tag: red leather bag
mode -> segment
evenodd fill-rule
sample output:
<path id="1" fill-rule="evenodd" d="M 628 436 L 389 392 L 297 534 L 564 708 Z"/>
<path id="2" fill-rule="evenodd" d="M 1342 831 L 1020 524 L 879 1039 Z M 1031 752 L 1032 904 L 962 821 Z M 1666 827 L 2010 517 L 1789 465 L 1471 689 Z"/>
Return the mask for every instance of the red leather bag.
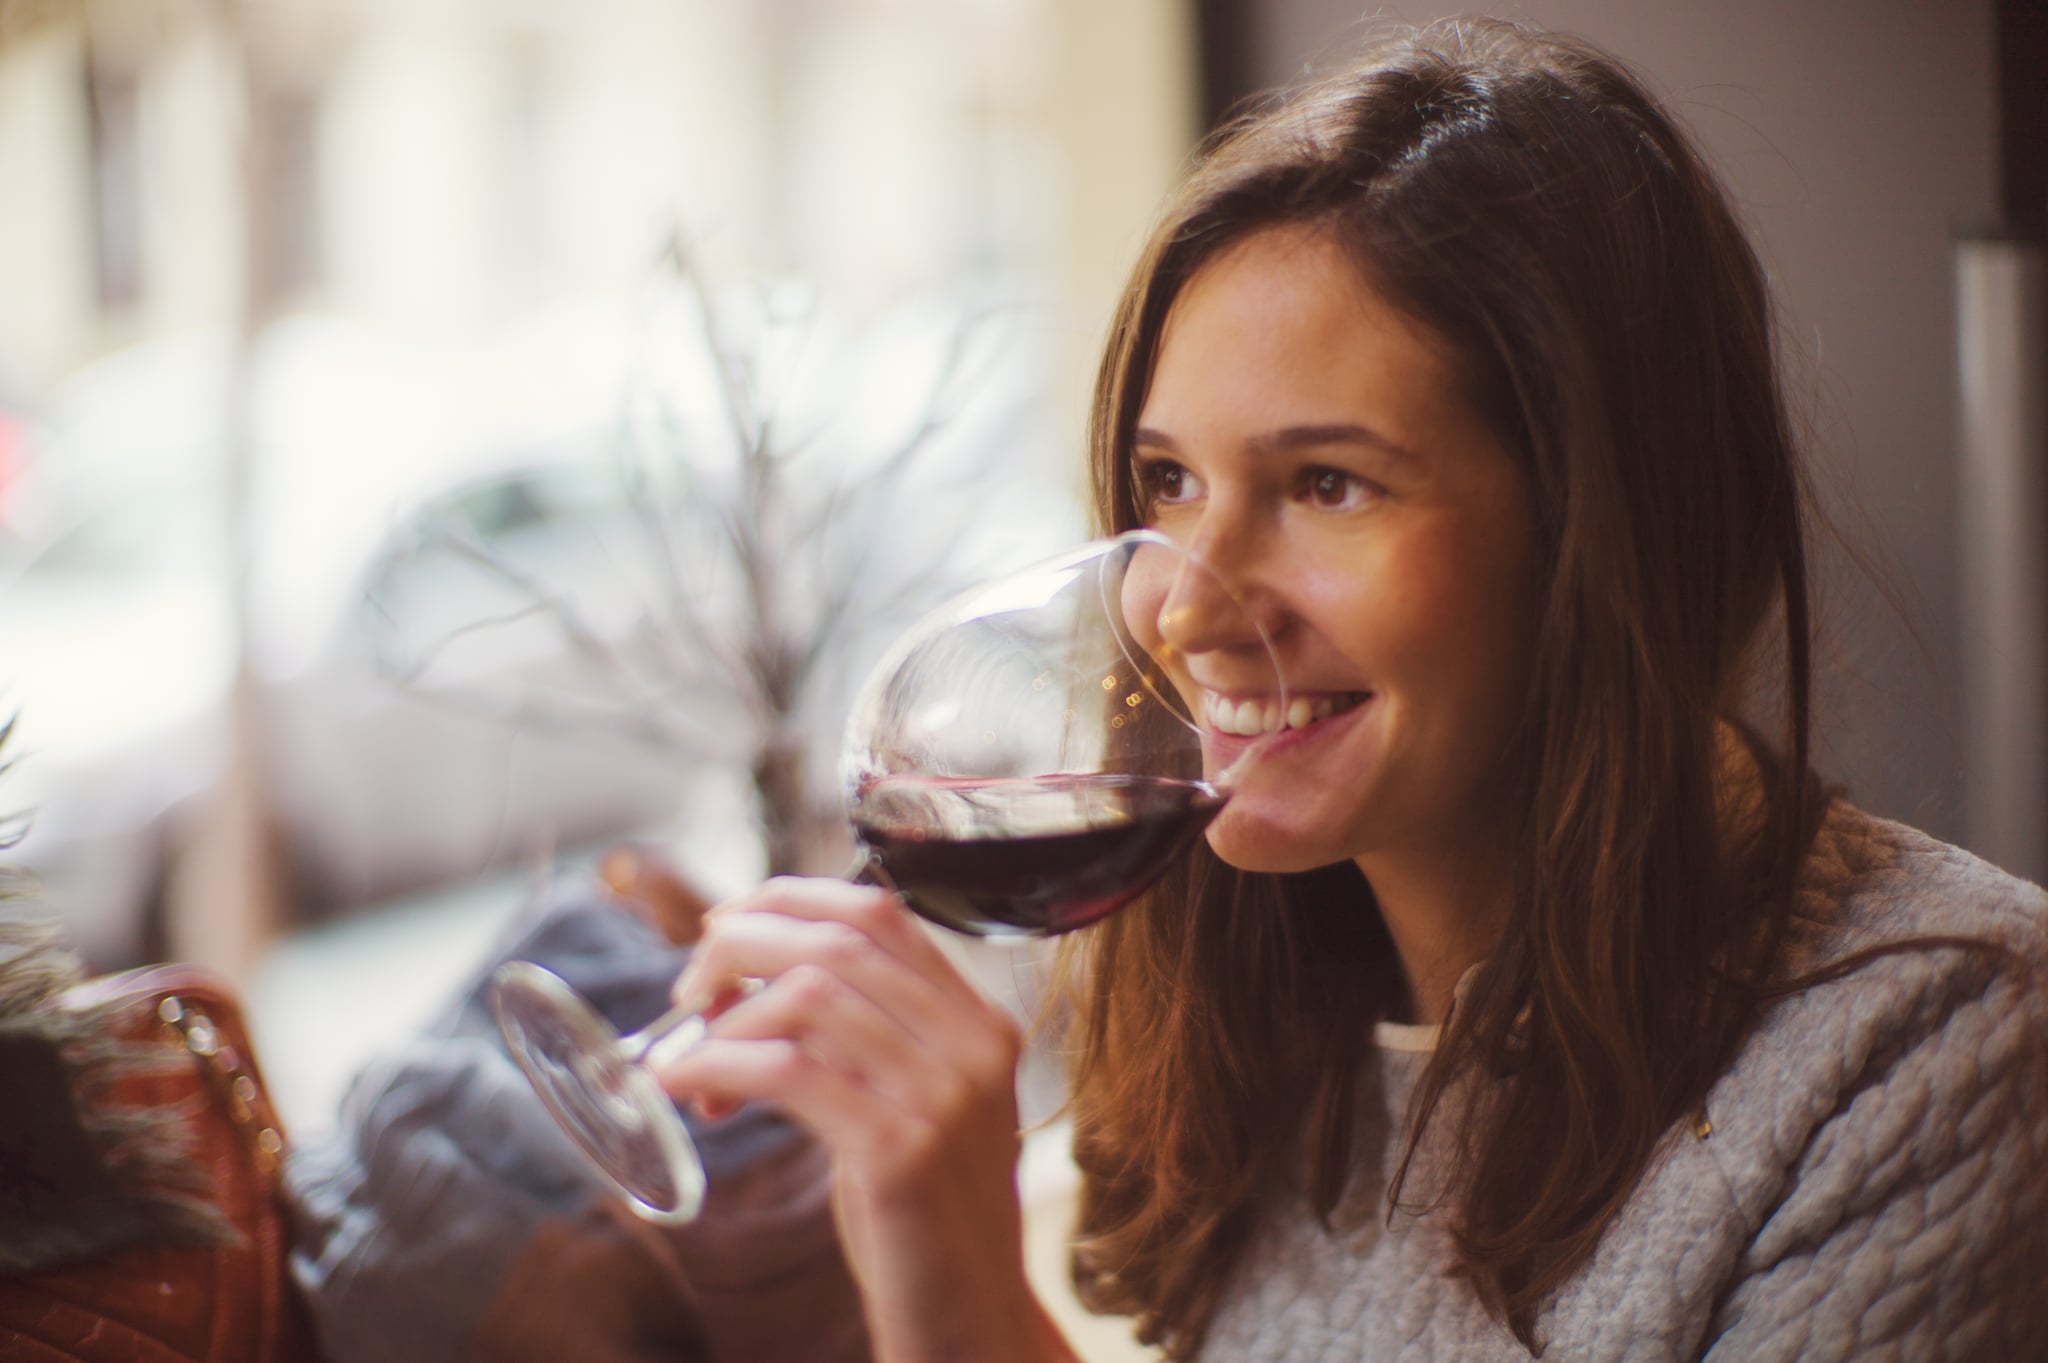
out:
<path id="1" fill-rule="evenodd" d="M 165 1048 L 172 1063 L 120 1079 L 108 1099 L 183 1127 L 202 1181 L 196 1193 L 222 1213 L 232 1232 L 226 1244 L 193 1248 L 131 1246 L 81 1263 L 0 1280 L 0 1358 L 32 1363 L 313 1363 L 318 1357 L 306 1317 L 288 1276 L 288 1224 L 277 1192 L 284 1133 L 269 1102 L 235 994 L 223 979 L 194 966 L 157 966 L 86 982 L 64 996 L 67 1006 L 114 1004 L 111 1026 L 120 1039 Z"/>

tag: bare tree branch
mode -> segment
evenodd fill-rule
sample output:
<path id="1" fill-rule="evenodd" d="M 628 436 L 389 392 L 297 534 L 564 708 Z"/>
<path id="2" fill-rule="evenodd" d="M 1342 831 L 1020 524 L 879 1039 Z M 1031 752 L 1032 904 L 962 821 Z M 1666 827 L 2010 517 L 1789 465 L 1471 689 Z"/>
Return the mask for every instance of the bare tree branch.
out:
<path id="1" fill-rule="evenodd" d="M 634 586 L 643 610 L 623 645 L 601 631 L 567 598 L 474 538 L 430 523 L 424 543 L 474 565 L 515 593 L 518 608 L 452 632 L 394 674 L 399 686 L 442 704 L 518 724 L 601 731 L 699 753 L 737 752 L 751 773 L 772 871 L 796 870 L 830 842 L 842 816 L 808 774 L 815 769 L 814 709 L 860 640 L 907 617 L 942 593 L 944 576 L 931 570 L 955 560 L 984 525 L 966 488 L 988 477 L 990 456 L 937 459 L 999 351 L 984 344 L 995 309 L 976 309 L 939 338 L 907 427 L 836 462 L 824 442 L 840 432 L 829 414 L 797 404 L 806 380 L 838 371 L 839 351 L 817 351 L 826 335 L 813 295 L 792 309 L 764 290 L 759 315 L 736 325 L 679 233 L 668 241 L 658 267 L 692 306 L 685 335 L 706 364 L 715 424 L 708 434 L 689 406 L 692 385 L 668 386 L 655 327 L 672 314 L 651 303 L 637 313 L 640 355 L 609 438 L 630 531 L 644 542 L 656 581 Z M 468 634 L 538 616 L 550 619 L 575 657 L 615 684 L 604 698 L 564 698 L 507 676 L 482 684 L 424 685 L 436 658 Z M 916 517 L 914 557 L 893 523 Z M 722 460 L 724 439 L 731 440 L 730 477 Z"/>
<path id="2" fill-rule="evenodd" d="M 615 453 L 628 505 L 659 560 L 658 587 L 661 593 L 663 610 L 649 612 L 649 617 L 662 624 L 661 637 L 676 648 L 676 656 L 693 660 L 698 656 L 708 656 L 735 694 L 746 694 L 744 667 L 686 589 L 667 515 L 648 487 L 644 466 L 623 456 L 624 440 L 618 440 Z M 675 460 L 695 482 L 687 457 Z M 664 419 L 673 415 L 663 408 Z M 682 448 L 679 438 L 674 447 Z"/>
<path id="3" fill-rule="evenodd" d="M 515 623 L 545 612 L 548 608 L 542 603 L 532 603 L 515 611 L 470 622 L 436 639 L 416 657 L 408 659 L 404 664 L 389 668 L 381 665 L 397 661 L 379 649 L 379 663 L 386 680 L 401 687 L 413 686 L 451 646 L 463 638 L 488 630 Z M 387 607 L 380 601 L 373 601 L 380 614 L 388 621 L 396 624 Z"/>
<path id="4" fill-rule="evenodd" d="M 724 395 L 724 410 L 732 427 L 736 448 L 743 451 L 756 446 L 760 429 L 744 359 L 727 343 L 714 290 L 700 272 L 695 255 L 686 248 L 680 232 L 671 234 L 664 256 L 665 262 L 687 283 L 699 307 L 701 333 Z"/>
<path id="5" fill-rule="evenodd" d="M 623 708 L 612 706 L 581 706 L 519 693 L 508 694 L 491 687 L 459 685 L 419 686 L 398 684 L 400 692 L 423 703 L 510 727 L 537 726 L 551 733 L 586 732 L 674 749 L 699 747 L 705 739 L 684 733 L 665 720 L 667 712 L 660 709 Z"/>

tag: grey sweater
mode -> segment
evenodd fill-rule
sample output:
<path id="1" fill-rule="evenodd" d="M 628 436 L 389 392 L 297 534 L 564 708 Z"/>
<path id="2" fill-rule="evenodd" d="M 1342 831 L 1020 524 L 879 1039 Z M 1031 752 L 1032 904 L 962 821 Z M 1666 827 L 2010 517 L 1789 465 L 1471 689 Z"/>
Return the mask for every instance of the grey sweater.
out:
<path id="1" fill-rule="evenodd" d="M 1707 1099 L 1705 1121 L 1675 1128 L 1591 1260 L 1537 1319 L 1544 1359 L 1767 1363 L 1771 1360 L 2048 1360 L 2048 894 L 1921 834 L 1841 808 L 1826 823 L 1803 884 L 1794 970 L 1873 943 L 1938 933 L 1986 938 L 2016 951 L 2034 973 L 2000 971 L 1980 955 L 1942 948 L 1889 955 L 1771 1006 Z M 1407 1105 L 1434 1039 L 1430 1029 L 1381 1026 L 1363 1087 L 1362 1165 L 1332 1230 L 1325 1230 L 1296 1191 L 1274 1198 L 1205 1343 L 1204 1358 L 1245 1363 L 1528 1359 L 1529 1355 L 1456 1276 L 1439 1215 L 1386 1212 L 1387 1181 L 1400 1155 Z"/>

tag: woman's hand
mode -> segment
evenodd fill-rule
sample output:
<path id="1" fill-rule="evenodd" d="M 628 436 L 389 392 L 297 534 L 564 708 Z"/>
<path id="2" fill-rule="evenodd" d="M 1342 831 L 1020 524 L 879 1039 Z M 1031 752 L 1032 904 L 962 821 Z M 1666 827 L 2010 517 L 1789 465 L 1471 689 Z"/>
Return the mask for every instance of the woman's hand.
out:
<path id="1" fill-rule="evenodd" d="M 834 1162 L 834 1207 L 841 1241 L 861 1290 L 878 1355 L 894 1361 L 1070 1358 L 1025 1281 L 1016 1175 L 1019 1144 L 1014 1079 L 1021 1046 L 1017 1025 L 962 978 L 891 893 L 844 882 L 780 879 L 706 914 L 702 939 L 674 992 L 678 1001 L 716 1014 L 703 1042 L 659 1066 L 664 1087 L 713 1115 L 755 1098 L 778 1103 L 828 1147 Z M 745 979 L 764 982 L 750 994 L 735 988 Z"/>

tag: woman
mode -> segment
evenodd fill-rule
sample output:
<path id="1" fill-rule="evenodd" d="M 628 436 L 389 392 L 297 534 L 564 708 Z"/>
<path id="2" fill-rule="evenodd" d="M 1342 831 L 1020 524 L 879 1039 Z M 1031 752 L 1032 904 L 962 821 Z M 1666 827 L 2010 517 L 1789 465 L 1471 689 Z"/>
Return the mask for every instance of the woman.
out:
<path id="1" fill-rule="evenodd" d="M 2024 1358 L 2048 1328 L 2039 1291 L 2048 1263 L 2048 1010 L 2039 978 L 2048 908 L 2041 891 L 1829 796 L 1810 775 L 1806 508 L 1762 272 L 1711 173 L 1640 85 L 1594 49 L 1498 24 L 1450 24 L 1405 37 L 1231 129 L 1210 148 L 1153 237 L 1121 307 L 1097 391 L 1093 474 L 1105 529 L 1154 524 L 1197 549 L 1253 603 L 1313 721 L 1286 734 L 1210 829 L 1208 845 L 1141 904 L 1074 939 L 1068 961 L 1076 1155 L 1085 1178 L 1076 1278 L 1091 1306 L 1128 1313 L 1176 1358 Z M 836 1215 L 879 1352 L 890 1359 L 1067 1357 L 1024 1285 L 1015 1234 L 1014 1036 L 882 894 L 782 881 L 715 912 L 678 996 L 703 1003 L 735 977 L 768 979 L 663 1075 L 672 1092 L 717 1108 L 747 1097 L 782 1101 L 834 1154 Z M 1245 639 L 1187 637 L 1193 679 L 1231 697 Z"/>

